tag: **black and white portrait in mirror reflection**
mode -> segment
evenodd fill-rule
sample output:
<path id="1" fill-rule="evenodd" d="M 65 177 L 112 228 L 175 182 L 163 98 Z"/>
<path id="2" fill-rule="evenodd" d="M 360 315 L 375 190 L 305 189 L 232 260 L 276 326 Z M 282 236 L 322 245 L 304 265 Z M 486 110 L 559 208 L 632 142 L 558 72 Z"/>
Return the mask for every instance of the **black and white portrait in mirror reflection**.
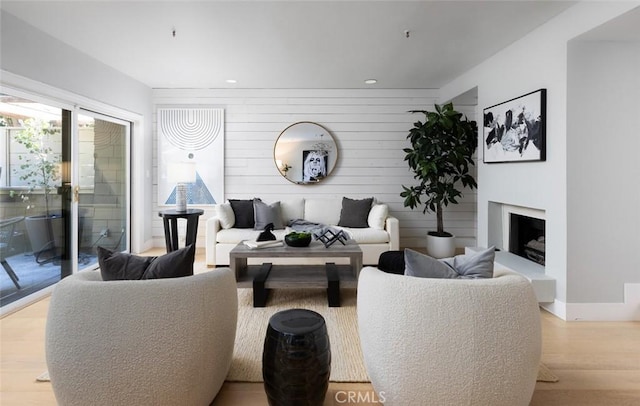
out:
<path id="1" fill-rule="evenodd" d="M 328 152 L 321 150 L 303 150 L 303 182 L 316 182 L 327 176 L 328 156 Z"/>

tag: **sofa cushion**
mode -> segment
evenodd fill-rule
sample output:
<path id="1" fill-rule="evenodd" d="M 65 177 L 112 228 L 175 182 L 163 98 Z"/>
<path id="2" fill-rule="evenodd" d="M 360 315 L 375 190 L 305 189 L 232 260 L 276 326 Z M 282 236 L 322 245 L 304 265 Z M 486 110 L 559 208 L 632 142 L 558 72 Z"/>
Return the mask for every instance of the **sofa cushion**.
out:
<path id="1" fill-rule="evenodd" d="M 231 228 L 227 229 L 219 230 L 216 234 L 216 243 L 232 244 L 236 244 L 244 240 L 255 241 L 261 232 L 260 230 Z M 283 240 L 286 234 L 292 230 L 286 227 L 286 229 L 276 230 L 271 231 L 275 236 L 277 240 Z"/>
<path id="2" fill-rule="evenodd" d="M 385 223 L 388 216 L 388 206 L 385 204 L 373 204 L 369 213 L 369 215 L 367 220 L 368 226 L 372 228 L 381 230 L 385 228 Z"/>
<path id="3" fill-rule="evenodd" d="M 326 225 L 337 225 L 339 221 L 342 204 L 341 200 L 337 199 L 305 199 L 304 219 L 310 222 Z"/>
<path id="4" fill-rule="evenodd" d="M 233 227 L 235 223 L 235 216 L 232 207 L 230 203 L 223 203 L 221 204 L 217 204 L 214 209 L 215 215 L 219 220 L 220 224 L 223 229 L 228 229 Z"/>
<path id="5" fill-rule="evenodd" d="M 144 257 L 126 253 L 114 251 L 98 246 L 97 251 L 101 275 L 104 281 L 119 280 L 133 280 L 167 278 L 180 277 L 193 275 L 193 266 L 195 255 L 195 245 L 192 244 L 187 247 L 179 249 L 157 257 Z"/>
<path id="6" fill-rule="evenodd" d="M 281 210 L 281 205 L 279 201 L 269 205 L 256 198 L 253 203 L 255 224 L 254 225 L 254 230 L 263 230 L 268 224 L 272 223 L 275 229 L 282 229 L 284 228 Z"/>
<path id="7" fill-rule="evenodd" d="M 235 219 L 235 228 L 249 228 L 253 229 L 255 224 L 253 203 L 253 199 L 249 200 L 229 199 L 229 201 L 233 210 Z"/>
<path id="8" fill-rule="evenodd" d="M 290 221 L 304 218 L 304 198 L 297 198 L 295 199 L 291 199 L 283 200 L 280 202 L 282 217 L 283 222 L 285 226 L 289 224 Z"/>
<path id="9" fill-rule="evenodd" d="M 344 231 L 349 237 L 351 239 L 355 240 L 359 244 L 380 244 L 389 242 L 389 235 L 387 231 L 370 228 L 354 228 L 342 227 L 338 226 L 334 228 L 336 228 Z"/>
<path id="10" fill-rule="evenodd" d="M 368 222 L 368 217 L 372 206 L 373 198 L 360 199 L 360 200 L 343 197 L 340 218 L 338 224 L 339 226 L 355 228 L 364 228 L 369 227 Z"/>

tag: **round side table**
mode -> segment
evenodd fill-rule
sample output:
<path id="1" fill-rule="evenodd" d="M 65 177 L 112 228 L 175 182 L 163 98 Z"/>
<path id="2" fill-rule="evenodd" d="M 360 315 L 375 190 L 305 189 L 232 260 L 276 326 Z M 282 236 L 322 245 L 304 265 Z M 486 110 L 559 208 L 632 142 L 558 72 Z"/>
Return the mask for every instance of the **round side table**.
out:
<path id="1" fill-rule="evenodd" d="M 304 309 L 291 309 L 276 313 L 270 318 L 264 343 L 263 362 L 263 376 L 265 389 L 270 406 L 280 405 L 284 406 L 303 405 L 322 405 L 328 388 L 331 360 L 330 345 L 324 318 L 318 313 Z"/>

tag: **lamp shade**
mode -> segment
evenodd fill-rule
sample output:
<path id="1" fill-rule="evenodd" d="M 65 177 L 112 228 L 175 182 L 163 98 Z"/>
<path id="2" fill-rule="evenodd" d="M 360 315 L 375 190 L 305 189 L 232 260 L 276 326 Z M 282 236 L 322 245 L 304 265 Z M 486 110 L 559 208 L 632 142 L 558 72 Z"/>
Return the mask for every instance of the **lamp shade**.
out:
<path id="1" fill-rule="evenodd" d="M 194 183 L 196 180 L 196 162 L 173 162 L 168 164 L 167 169 L 167 178 L 168 182 L 173 183 Z"/>

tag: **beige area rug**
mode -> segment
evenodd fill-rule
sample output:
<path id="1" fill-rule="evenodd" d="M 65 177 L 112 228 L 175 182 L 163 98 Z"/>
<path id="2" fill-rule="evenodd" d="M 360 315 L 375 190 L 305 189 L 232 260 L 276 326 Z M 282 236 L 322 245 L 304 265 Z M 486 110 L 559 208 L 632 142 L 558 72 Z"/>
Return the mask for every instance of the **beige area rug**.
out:
<path id="1" fill-rule="evenodd" d="M 363 361 L 357 327 L 356 300 L 355 290 L 341 290 L 341 308 L 331 308 L 327 306 L 326 291 L 319 289 L 306 289 L 300 290 L 286 289 L 272 290 L 266 308 L 253 308 L 252 289 L 238 289 L 239 307 L 237 332 L 233 358 L 231 368 L 226 381 L 262 382 L 262 357 L 264 341 L 269 318 L 278 311 L 294 308 L 303 308 L 319 312 L 325 319 L 330 340 L 332 359 L 330 382 L 369 382 Z M 537 380 L 543 382 L 557 382 L 558 378 L 544 364 L 540 363 Z"/>
<path id="2" fill-rule="evenodd" d="M 326 289 L 280 289 L 272 290 L 266 308 L 253 308 L 252 289 L 238 289 L 239 308 L 237 332 L 233 359 L 227 381 L 262 382 L 262 354 L 269 318 L 278 311 L 295 308 L 302 308 L 316 311 L 324 317 L 329 336 L 332 357 L 330 382 L 370 382 L 364 367 L 357 328 L 356 301 L 355 289 L 341 290 L 341 307 L 327 307 Z"/>
<path id="3" fill-rule="evenodd" d="M 547 382 L 554 383 L 559 381 L 559 379 L 546 365 L 541 362 L 539 365 L 537 380 L 539 382 Z"/>

